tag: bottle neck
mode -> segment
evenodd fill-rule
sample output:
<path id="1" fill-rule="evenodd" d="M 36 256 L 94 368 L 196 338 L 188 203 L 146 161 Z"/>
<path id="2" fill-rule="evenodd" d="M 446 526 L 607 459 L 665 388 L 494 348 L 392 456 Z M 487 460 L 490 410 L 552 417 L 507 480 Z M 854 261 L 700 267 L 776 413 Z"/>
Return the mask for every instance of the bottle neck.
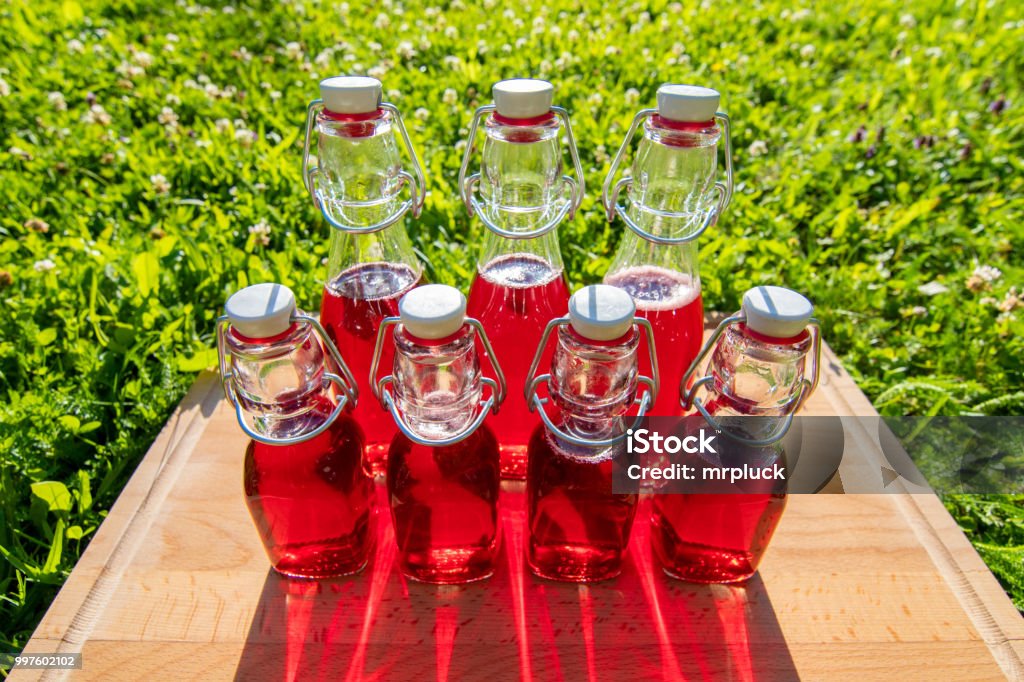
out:
<path id="1" fill-rule="evenodd" d="M 323 348 L 307 323 L 296 323 L 285 333 L 271 338 L 255 339 L 243 336 L 233 328 L 229 328 L 225 336 L 226 349 L 230 356 L 231 382 L 242 409 L 254 417 L 256 428 L 266 435 L 277 437 L 291 437 L 313 430 L 327 418 L 333 408 L 331 393 L 324 380 L 325 360 Z"/>
<path id="2" fill-rule="evenodd" d="M 564 427 L 575 435 L 585 439 L 607 438 L 612 431 L 621 430 L 621 419 L 632 406 L 637 391 L 639 331 L 634 325 L 624 337 L 607 342 L 585 339 L 568 326 L 558 328 L 556 347 L 552 356 L 550 389 L 552 400 L 560 410 Z"/>
<path id="3" fill-rule="evenodd" d="M 529 239 L 509 239 L 496 234 L 488 229 L 483 236 L 483 242 L 478 263 L 478 273 L 494 283 L 523 287 L 546 284 L 563 275 L 564 267 L 559 247 L 557 231 L 553 230 L 541 236 Z"/>
<path id="4" fill-rule="evenodd" d="M 419 436 L 438 440 L 456 435 L 464 431 L 477 415 L 482 388 L 479 360 L 475 344 L 475 330 L 466 324 L 456 334 L 441 340 L 425 340 L 413 336 L 400 324 L 394 331 L 395 352 L 393 370 L 396 407 L 408 426 Z"/>
<path id="5" fill-rule="evenodd" d="M 708 409 L 712 414 L 738 416 L 785 417 L 795 409 L 803 391 L 806 357 L 811 345 L 811 335 L 806 331 L 791 339 L 778 339 L 758 334 L 742 323 L 728 328 L 713 353 L 709 368 L 713 380 L 709 387 Z"/>

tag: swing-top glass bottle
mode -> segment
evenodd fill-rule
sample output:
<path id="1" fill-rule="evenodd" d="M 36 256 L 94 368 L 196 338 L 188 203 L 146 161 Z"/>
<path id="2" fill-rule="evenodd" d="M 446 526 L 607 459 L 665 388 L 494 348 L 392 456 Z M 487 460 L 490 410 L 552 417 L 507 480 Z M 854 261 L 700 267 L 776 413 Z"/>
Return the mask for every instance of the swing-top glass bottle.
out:
<path id="1" fill-rule="evenodd" d="M 583 175 L 567 111 L 552 104 L 554 87 L 544 80 L 516 79 L 496 83 L 493 88 L 495 104 L 478 108 L 472 123 L 459 177 L 461 195 L 471 216 L 478 216 L 487 228 L 469 296 L 468 314 L 480 320 L 487 329 L 511 385 L 523 385 L 533 349 L 537 346 L 544 323 L 564 312 L 569 295 L 556 229 L 560 222 L 573 217 L 583 198 Z M 536 420 L 518 392 L 512 393 L 492 424 L 501 446 L 503 476 L 515 478 L 524 477 L 527 442 Z M 482 120 L 484 132 L 480 171 L 468 176 L 476 134 Z M 565 137 L 574 168 L 575 179 L 562 173 L 561 134 Z"/>
<path id="2" fill-rule="evenodd" d="M 358 398 L 355 384 L 346 364 L 315 319 L 296 310 L 294 294 L 284 286 L 269 283 L 250 286 L 228 298 L 224 315 L 218 322 L 218 345 L 221 373 L 226 396 L 233 405 L 239 425 L 251 439 L 245 453 L 243 482 L 248 506 L 275 571 L 291 577 L 325 578 L 357 572 L 365 565 L 373 541 L 372 518 L 373 482 L 362 469 L 363 432 L 350 413 Z"/>
<path id="3" fill-rule="evenodd" d="M 712 89 L 686 85 L 663 85 L 657 92 L 657 108 L 638 112 L 609 169 L 603 188 L 603 200 L 610 222 L 618 215 L 627 226 L 604 282 L 624 289 L 634 298 L 639 314 L 651 321 L 660 355 L 658 361 L 665 385 L 676 384 L 701 348 L 703 336 L 703 311 L 696 239 L 719 219 L 731 199 L 733 179 L 728 116 L 718 111 L 720 94 Z M 676 416 L 682 413 L 671 391 L 664 391 L 651 410 L 652 416 Z M 642 129 L 642 137 L 635 152 L 631 173 L 615 182 L 618 170 L 634 137 Z M 726 183 L 716 182 L 718 143 L 724 138 Z M 629 202 L 624 206 L 618 200 L 624 192 Z"/>
<path id="4" fill-rule="evenodd" d="M 320 82 L 321 98 L 309 104 L 302 175 L 315 205 L 332 228 L 328 256 L 328 273 L 322 300 L 321 321 L 343 355 L 357 368 L 368 368 L 381 319 L 396 314 L 399 298 L 421 281 L 422 270 L 402 221 L 405 215 L 419 216 L 424 198 L 425 184 L 422 170 L 396 106 L 382 101 L 381 81 L 363 77 L 334 77 Z M 362 401 L 353 413 L 367 434 L 364 464 L 373 475 L 383 472 L 385 454 L 395 431 L 393 422 L 373 401 Z M 399 138 L 405 146 L 412 172 L 403 169 Z M 360 391 L 370 394 L 364 371 L 358 377 Z M 317 138 L 315 166 L 310 157 L 314 130 Z"/>

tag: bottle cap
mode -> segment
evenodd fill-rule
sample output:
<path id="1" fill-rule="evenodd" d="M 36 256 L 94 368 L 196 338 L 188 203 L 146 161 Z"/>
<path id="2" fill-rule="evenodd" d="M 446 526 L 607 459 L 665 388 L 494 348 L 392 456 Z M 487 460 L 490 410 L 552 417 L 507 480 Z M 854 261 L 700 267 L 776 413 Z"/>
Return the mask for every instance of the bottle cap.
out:
<path id="1" fill-rule="evenodd" d="M 295 296 L 289 288 L 277 283 L 262 283 L 249 286 L 233 294 L 225 303 L 225 311 L 233 328 L 244 336 L 255 339 L 268 338 L 284 333 L 291 325 L 291 316 L 296 310 Z"/>
<path id="2" fill-rule="evenodd" d="M 537 79 L 512 79 L 501 81 L 495 84 L 492 90 L 497 113 L 503 117 L 513 119 L 527 119 L 542 116 L 550 112 L 553 101 L 554 86 L 549 82 Z"/>
<path id="3" fill-rule="evenodd" d="M 677 84 L 664 84 L 657 90 L 657 102 L 658 114 L 665 119 L 682 122 L 702 122 L 712 120 L 717 112 L 720 101 L 720 93 L 712 89 L 698 86 Z"/>
<path id="4" fill-rule="evenodd" d="M 364 114 L 376 112 L 382 100 L 382 84 L 378 79 L 369 77 L 349 76 L 338 76 L 322 80 L 319 85 L 321 97 L 325 108 L 330 112 L 342 114 Z"/>
<path id="5" fill-rule="evenodd" d="M 459 290 L 447 285 L 429 284 L 413 288 L 399 300 L 399 312 L 402 324 L 411 335 L 423 339 L 431 340 L 442 339 L 455 333 L 464 325 L 466 309 L 466 298 Z"/>
<path id="6" fill-rule="evenodd" d="M 760 286 L 748 290 L 743 296 L 742 311 L 746 317 L 746 325 L 753 331 L 766 336 L 785 339 L 795 337 L 804 331 L 814 311 L 813 305 L 806 297 L 792 290 L 776 286 Z"/>
<path id="7" fill-rule="evenodd" d="M 579 334 L 585 338 L 597 341 L 608 341 L 620 338 L 628 332 L 634 321 L 635 305 L 631 296 L 624 290 L 610 285 L 598 284 L 584 287 L 571 296 L 569 303 L 569 314 L 571 327 Z"/>

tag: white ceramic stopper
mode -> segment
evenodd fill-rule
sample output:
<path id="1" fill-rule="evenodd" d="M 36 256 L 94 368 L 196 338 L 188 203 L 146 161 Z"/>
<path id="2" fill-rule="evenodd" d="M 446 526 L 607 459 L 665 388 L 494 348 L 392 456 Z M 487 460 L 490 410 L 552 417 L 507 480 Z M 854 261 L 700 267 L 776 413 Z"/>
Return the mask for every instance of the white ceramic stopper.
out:
<path id="1" fill-rule="evenodd" d="M 552 108 L 554 88 L 550 82 L 536 79 L 512 79 L 498 82 L 493 87 L 493 95 L 497 113 L 502 117 L 516 119 L 534 118 L 547 114 Z"/>
<path id="2" fill-rule="evenodd" d="M 399 303 L 399 312 L 402 324 L 411 335 L 423 339 L 432 340 L 444 338 L 457 332 L 464 325 L 466 309 L 466 298 L 460 291 L 451 286 L 438 284 L 429 284 L 414 288 L 403 296 Z"/>
<path id="3" fill-rule="evenodd" d="M 382 100 L 382 84 L 378 79 L 369 77 L 349 76 L 339 76 L 325 79 L 320 82 L 320 93 L 326 109 L 331 112 L 342 114 L 363 114 L 375 112 L 378 108 Z"/>
<path id="4" fill-rule="evenodd" d="M 598 341 L 608 341 L 620 338 L 628 332 L 634 322 L 635 306 L 632 297 L 622 289 L 610 285 L 598 284 L 585 287 L 571 296 L 569 303 L 569 314 L 571 327 L 579 334 L 585 338 Z"/>
<path id="5" fill-rule="evenodd" d="M 237 292 L 230 297 L 225 305 L 225 311 L 233 328 L 239 333 L 247 337 L 257 339 L 273 337 L 288 330 L 291 325 L 291 316 L 296 310 L 295 296 L 288 287 L 275 283 L 262 283 L 247 287 Z"/>
<path id="6" fill-rule="evenodd" d="M 787 288 L 775 286 L 760 286 L 748 290 L 743 296 L 742 311 L 746 317 L 746 325 L 756 333 L 775 338 L 791 338 L 803 332 L 814 312 L 813 304 L 804 296 Z"/>
<path id="7" fill-rule="evenodd" d="M 659 115 L 668 120 L 683 122 L 702 122 L 712 120 L 719 107 L 720 99 L 720 92 L 709 88 L 689 85 L 673 84 L 664 84 L 657 90 L 657 106 Z"/>

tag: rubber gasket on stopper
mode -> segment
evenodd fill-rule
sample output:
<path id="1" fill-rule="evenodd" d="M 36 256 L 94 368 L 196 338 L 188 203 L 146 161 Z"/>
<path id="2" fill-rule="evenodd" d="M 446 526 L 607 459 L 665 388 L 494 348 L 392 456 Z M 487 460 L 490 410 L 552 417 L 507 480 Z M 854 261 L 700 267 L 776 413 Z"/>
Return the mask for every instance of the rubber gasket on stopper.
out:
<path id="1" fill-rule="evenodd" d="M 753 331 L 765 336 L 780 339 L 788 339 L 800 335 L 805 329 L 814 311 L 812 303 L 803 295 L 787 288 L 775 286 L 760 286 L 748 290 L 743 296 L 742 311 L 746 318 L 746 325 Z"/>
<path id="2" fill-rule="evenodd" d="M 630 330 L 634 321 L 635 305 L 631 296 L 620 288 L 608 285 L 599 284 L 585 287 L 574 293 L 569 302 L 569 315 L 571 327 L 582 337 L 597 341 L 607 341 L 620 338 Z"/>
<path id="3" fill-rule="evenodd" d="M 465 323 L 466 298 L 459 290 L 447 285 L 430 284 L 417 287 L 405 294 L 399 302 L 399 313 L 402 324 L 408 333 L 417 338 L 429 340 L 441 339 L 455 334 Z"/>
<path id="4" fill-rule="evenodd" d="M 276 283 L 262 283 L 247 287 L 233 294 L 225 303 L 225 310 L 232 328 L 240 334 L 251 339 L 264 339 L 280 335 L 291 327 L 291 318 L 296 310 L 295 294 L 286 286 Z"/>

